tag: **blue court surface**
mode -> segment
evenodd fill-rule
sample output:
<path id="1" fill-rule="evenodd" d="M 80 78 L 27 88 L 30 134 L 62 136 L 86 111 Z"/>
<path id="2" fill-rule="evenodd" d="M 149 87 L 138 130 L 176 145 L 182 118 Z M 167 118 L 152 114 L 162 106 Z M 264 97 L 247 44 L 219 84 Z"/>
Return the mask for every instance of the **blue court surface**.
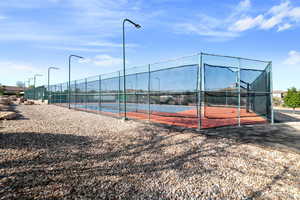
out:
<path id="1" fill-rule="evenodd" d="M 71 104 L 72 109 L 73 108 L 78 108 L 91 110 L 115 113 L 119 113 L 119 104 L 117 103 L 102 103 L 101 106 L 101 110 L 98 103 L 90 103 L 86 104 L 82 103 L 84 104 Z M 176 113 L 185 111 L 190 110 L 195 110 L 196 106 L 175 105 L 168 105 L 160 104 L 162 105 L 156 104 L 150 104 L 150 110 L 155 112 L 172 113 Z M 126 106 L 127 112 L 138 112 L 136 111 L 143 112 L 148 112 L 149 108 L 149 104 L 141 104 L 127 103 Z M 120 105 L 120 112 L 123 112 L 124 108 L 124 104 L 122 102 Z"/>

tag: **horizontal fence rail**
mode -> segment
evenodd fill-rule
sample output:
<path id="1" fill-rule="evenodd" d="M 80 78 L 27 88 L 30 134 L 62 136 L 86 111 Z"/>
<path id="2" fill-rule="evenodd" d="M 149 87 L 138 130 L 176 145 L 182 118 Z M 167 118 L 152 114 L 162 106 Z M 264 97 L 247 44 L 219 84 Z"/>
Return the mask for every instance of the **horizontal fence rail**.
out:
<path id="1" fill-rule="evenodd" d="M 42 86 L 25 91 L 25 97 L 29 99 L 42 100 L 48 100 L 48 103 L 66 107 L 70 104 L 72 109 L 108 115 L 121 118 L 125 116 L 130 119 L 147 120 L 154 123 L 200 129 L 218 127 L 273 122 L 272 95 L 272 62 L 262 61 L 252 59 L 203 53 L 134 68 L 127 69 L 125 76 L 126 91 L 124 91 L 124 75 L 122 71 L 86 78 L 65 83 L 47 86 Z"/>

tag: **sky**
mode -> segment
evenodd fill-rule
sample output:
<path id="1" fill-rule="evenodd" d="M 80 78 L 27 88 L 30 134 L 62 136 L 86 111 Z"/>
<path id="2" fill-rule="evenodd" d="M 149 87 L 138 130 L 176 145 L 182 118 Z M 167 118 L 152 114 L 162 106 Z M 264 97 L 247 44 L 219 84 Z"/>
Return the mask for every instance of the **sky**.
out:
<path id="1" fill-rule="evenodd" d="M 197 0 L 86 0 L 0 0 L 0 83 L 6 85 L 15 85 L 17 81 L 26 81 L 35 74 L 42 74 L 43 76 L 37 78 L 37 85 L 47 84 L 47 67 L 57 67 L 61 69 L 51 71 L 51 84 L 68 81 L 68 55 L 73 54 L 83 56 L 85 60 L 72 59 L 72 80 L 79 79 L 100 74 L 113 72 L 122 69 L 122 22 L 125 17 L 141 25 L 142 29 L 137 29 L 126 23 L 126 55 L 128 67 L 142 66 L 164 60 L 202 52 L 236 56 L 265 60 L 273 62 L 273 74 L 274 90 L 285 89 L 294 86 L 300 89 L 300 0 L 225 0 L 221 1 Z"/>

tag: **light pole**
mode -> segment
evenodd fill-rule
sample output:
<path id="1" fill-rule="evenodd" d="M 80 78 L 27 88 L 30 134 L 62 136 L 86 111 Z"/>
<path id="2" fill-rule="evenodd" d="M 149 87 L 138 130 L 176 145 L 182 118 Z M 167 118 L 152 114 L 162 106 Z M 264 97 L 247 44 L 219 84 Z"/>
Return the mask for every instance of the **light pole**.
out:
<path id="1" fill-rule="evenodd" d="M 126 100 L 127 102 L 126 97 L 126 73 L 125 75 L 126 71 L 125 56 L 125 22 L 128 22 L 135 26 L 138 29 L 142 27 L 139 24 L 135 23 L 127 18 L 123 20 L 123 79 L 124 95 L 123 94 L 124 102 L 124 120 L 127 120 L 126 107 Z"/>
<path id="2" fill-rule="evenodd" d="M 34 89 L 36 86 L 36 77 L 40 76 L 44 76 L 40 74 L 35 74 L 34 77 Z"/>
<path id="3" fill-rule="evenodd" d="M 50 87 L 50 71 L 51 69 L 58 70 L 60 69 L 56 67 L 49 67 L 48 70 L 48 85 L 47 89 L 48 99 L 48 103 L 49 105 L 49 101 Z"/>
<path id="4" fill-rule="evenodd" d="M 158 90 L 160 93 L 160 78 L 156 77 L 154 78 L 158 80 Z"/>
<path id="5" fill-rule="evenodd" d="M 69 75 L 68 90 L 68 107 L 70 110 L 70 102 L 71 90 L 70 92 L 71 87 L 70 83 L 71 79 L 71 58 L 74 57 L 81 59 L 83 59 L 83 57 L 76 55 L 70 55 L 69 58 Z"/>
<path id="6" fill-rule="evenodd" d="M 23 87 L 24 92 L 25 92 L 26 84 L 26 80 L 24 80 Z"/>
<path id="7" fill-rule="evenodd" d="M 28 89 L 30 86 L 30 81 L 34 78 L 28 78 Z"/>
<path id="8" fill-rule="evenodd" d="M 158 89 L 159 101 L 159 105 L 160 103 L 160 98 L 161 100 L 160 95 L 160 78 L 156 77 L 154 78 L 158 80 Z"/>
<path id="9" fill-rule="evenodd" d="M 41 76 L 43 75 L 39 74 L 35 74 L 34 77 L 34 100 L 36 97 L 36 77 Z"/>

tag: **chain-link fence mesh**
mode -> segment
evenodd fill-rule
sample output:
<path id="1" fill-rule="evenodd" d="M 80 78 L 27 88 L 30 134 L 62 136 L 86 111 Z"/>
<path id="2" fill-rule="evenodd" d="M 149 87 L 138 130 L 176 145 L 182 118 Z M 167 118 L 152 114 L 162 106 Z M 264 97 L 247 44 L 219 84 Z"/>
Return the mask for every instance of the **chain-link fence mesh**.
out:
<path id="1" fill-rule="evenodd" d="M 66 83 L 51 85 L 48 91 L 43 85 L 44 91 L 41 97 L 41 87 L 24 92 L 27 98 L 48 98 L 49 103 L 85 111 L 106 114 L 117 117 L 124 117 L 132 119 L 148 120 L 155 123 L 193 128 L 206 128 L 226 126 L 272 122 L 273 118 L 272 109 L 272 70 L 271 62 L 260 61 L 248 59 L 202 53 L 195 55 L 153 64 L 127 69 L 125 76 L 121 71 L 87 78 Z"/>
<path id="2" fill-rule="evenodd" d="M 24 94 L 24 96 L 26 99 L 39 100 L 44 100 L 48 99 L 48 95 L 47 88 L 44 86 L 39 86 L 39 87 L 27 89 Z"/>

